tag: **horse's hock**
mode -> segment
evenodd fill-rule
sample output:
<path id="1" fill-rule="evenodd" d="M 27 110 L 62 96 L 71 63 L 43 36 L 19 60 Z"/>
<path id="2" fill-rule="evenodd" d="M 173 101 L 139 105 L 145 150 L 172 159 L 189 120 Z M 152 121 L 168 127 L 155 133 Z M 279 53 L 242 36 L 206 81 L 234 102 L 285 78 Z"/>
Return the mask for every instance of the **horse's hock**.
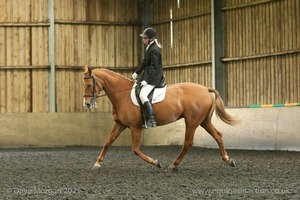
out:
<path id="1" fill-rule="evenodd" d="M 1 124 L 4 124 L 0 128 L 0 148 L 7 148 L 30 147 L 45 147 L 68 146 L 80 145 L 85 146 L 102 146 L 106 138 L 110 131 L 113 121 L 110 113 L 21 113 L 2 113 L 0 117 Z M 300 151 L 300 136 L 299 132 L 300 128 L 298 121 L 300 118 L 300 107 L 284 107 L 280 108 L 258 108 L 254 109 L 248 108 L 231 108 L 226 110 L 233 116 L 237 116 L 242 120 L 241 124 L 234 127 L 228 125 L 222 122 L 214 116 L 212 121 L 216 127 L 223 135 L 226 147 L 230 149 L 248 149 L 291 150 Z M 142 145 L 181 145 L 184 140 L 184 122 L 180 120 L 174 123 L 152 129 L 148 129 L 144 131 Z M 209 134 L 203 129 L 199 127 L 196 132 L 194 142 L 195 146 L 214 148 L 218 148 L 217 144 Z M 114 146 L 131 146 L 131 141 L 129 129 L 126 129 L 116 141 Z"/>

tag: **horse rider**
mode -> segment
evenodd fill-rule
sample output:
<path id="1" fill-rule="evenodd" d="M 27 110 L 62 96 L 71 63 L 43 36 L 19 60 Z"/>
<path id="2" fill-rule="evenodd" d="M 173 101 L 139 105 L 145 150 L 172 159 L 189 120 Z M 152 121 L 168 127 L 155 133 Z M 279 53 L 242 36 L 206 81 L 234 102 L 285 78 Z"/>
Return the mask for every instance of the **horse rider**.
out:
<path id="1" fill-rule="evenodd" d="M 161 52 L 161 46 L 158 42 L 156 38 L 156 30 L 150 27 L 151 28 L 146 28 L 140 36 L 143 38 L 143 43 L 147 46 L 144 58 L 141 64 L 135 71 L 132 76 L 133 80 L 135 80 L 138 78 L 138 74 L 142 74 L 141 75 L 138 80 L 142 87 L 141 91 L 139 96 L 142 103 L 143 107 L 146 112 L 148 118 L 147 121 L 147 125 L 150 127 L 156 127 L 157 123 L 154 116 L 154 111 L 151 103 L 148 98 L 149 93 L 157 86 L 159 85 L 161 81 L 163 76 L 163 72 Z"/>

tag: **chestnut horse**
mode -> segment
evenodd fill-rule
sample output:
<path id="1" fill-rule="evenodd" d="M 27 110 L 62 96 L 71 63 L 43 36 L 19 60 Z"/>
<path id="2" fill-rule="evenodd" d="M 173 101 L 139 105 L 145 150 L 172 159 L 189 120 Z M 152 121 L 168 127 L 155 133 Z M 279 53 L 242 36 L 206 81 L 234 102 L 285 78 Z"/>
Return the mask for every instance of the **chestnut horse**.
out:
<path id="1" fill-rule="evenodd" d="M 167 89 L 165 98 L 162 102 L 154 104 L 155 116 L 158 126 L 165 125 L 174 122 L 179 119 L 184 118 L 186 126 L 185 131 L 185 139 L 183 147 L 176 159 L 168 168 L 174 170 L 180 163 L 185 155 L 192 145 L 196 128 L 200 125 L 215 139 L 219 146 L 220 153 L 223 160 L 231 166 L 235 166 L 235 161 L 228 156 L 224 146 L 222 135 L 212 124 L 211 119 L 215 109 L 216 114 L 221 120 L 230 125 L 233 125 L 239 121 L 232 117 L 225 111 L 222 99 L 219 94 L 215 89 L 206 87 L 195 83 L 178 83 L 180 84 L 167 85 Z M 113 117 L 114 123 L 110 133 L 96 162 L 92 169 L 97 169 L 101 166 L 108 149 L 124 129 L 129 128 L 131 132 L 132 145 L 132 149 L 134 153 L 145 161 L 156 166 L 161 167 L 160 162 L 142 153 L 140 149 L 141 140 L 143 127 L 142 126 L 143 122 L 141 112 L 141 108 L 133 104 L 131 100 L 130 94 L 134 81 L 127 78 L 115 72 L 105 69 L 96 69 L 92 70 L 89 66 L 84 65 L 84 103 L 87 108 L 93 107 L 95 103 L 95 99 L 99 96 L 101 91 L 105 91 L 113 106 Z M 215 94 L 215 100 L 211 94 L 211 92 Z"/>

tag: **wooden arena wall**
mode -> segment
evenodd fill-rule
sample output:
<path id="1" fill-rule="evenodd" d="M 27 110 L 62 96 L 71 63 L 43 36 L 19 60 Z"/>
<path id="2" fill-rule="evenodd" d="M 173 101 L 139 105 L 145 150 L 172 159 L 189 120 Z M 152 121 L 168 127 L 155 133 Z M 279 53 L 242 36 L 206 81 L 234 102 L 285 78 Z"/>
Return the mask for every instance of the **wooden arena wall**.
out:
<path id="1" fill-rule="evenodd" d="M 87 64 L 93 67 L 103 67 L 112 68 L 129 76 L 141 57 L 141 42 L 137 35 L 142 31 L 141 14 L 138 0 L 63 0 L 54 0 L 55 26 L 55 68 L 56 90 L 55 108 L 56 112 L 84 112 L 82 101 L 82 73 L 83 65 Z M 49 74 L 50 70 L 49 57 L 49 26 L 48 1 L 42 0 L 16 0 L 10 1 L 0 0 L 0 55 L 0 113 L 49 112 Z M 99 100 L 99 111 L 110 111 L 109 101 L 103 98 Z"/>
<path id="2" fill-rule="evenodd" d="M 210 1 L 200 0 L 179 1 L 167 0 L 166 1 L 154 0 L 153 3 L 153 15 L 151 23 L 153 27 L 157 30 L 159 39 L 162 44 L 162 54 L 167 83 L 177 83 L 186 81 L 199 83 L 208 86 L 212 86 L 211 67 L 211 32 Z"/>
<path id="3" fill-rule="evenodd" d="M 55 76 L 56 80 L 55 107 L 56 113 L 49 112 L 49 78 L 50 72 L 49 33 L 50 23 L 48 8 L 49 0 L 0 0 L 0 134 L 0 148 L 13 147 L 52 147 L 74 145 L 99 146 L 103 144 L 112 124 L 110 103 L 107 97 L 98 98 L 98 108 L 87 114 L 82 105 L 82 66 L 87 63 L 93 67 L 106 67 L 130 77 L 133 70 L 141 63 L 143 45 L 139 36 L 143 28 L 142 0 L 54 0 Z M 227 109 L 230 114 L 236 115 L 242 119 L 242 124 L 237 127 L 230 127 L 213 117 L 214 124 L 223 134 L 226 147 L 241 149 L 299 150 L 299 107 L 279 108 L 263 108 L 251 109 L 238 107 L 256 104 L 277 104 L 300 102 L 300 0 L 224 0 L 222 11 L 224 18 L 224 55 L 221 59 L 226 70 L 227 106 L 237 107 Z M 150 22 L 158 32 L 158 37 L 162 45 L 163 62 L 167 84 L 189 81 L 212 87 L 211 0 L 149 0 L 152 4 L 152 15 Z M 177 145 L 182 144 L 185 129 L 183 119 L 172 124 L 154 129 L 145 130 L 142 145 Z M 217 143 L 200 127 L 195 137 L 195 146 L 217 148 Z M 128 128 L 113 145 L 132 145 Z"/>
<path id="4" fill-rule="evenodd" d="M 279 103 L 300 102 L 300 4 L 299 0 L 272 0 L 267 1 L 243 0 L 225 0 L 226 4 L 223 10 L 225 17 L 225 57 L 222 59 L 226 66 L 227 72 L 228 98 L 228 106 L 242 106 L 254 104 L 272 104 Z"/>
<path id="5" fill-rule="evenodd" d="M 224 64 L 226 72 L 227 96 L 227 106 L 246 106 L 254 104 L 270 104 L 296 102 L 300 102 L 300 1 L 296 0 L 225 0 L 222 9 L 224 20 L 224 57 L 220 58 Z M 167 76 L 167 80 L 171 83 L 186 81 L 198 82 L 210 87 L 212 83 L 211 58 L 211 1 L 203 0 L 176 1 L 172 0 L 161 1 L 154 0 L 152 25 L 159 31 L 162 42 L 164 65 Z"/>
<path id="6" fill-rule="evenodd" d="M 294 0 L 226 0 L 222 10 L 224 17 L 224 50 L 225 54 L 222 60 L 226 70 L 227 98 L 227 106 L 247 106 L 253 104 L 264 104 L 300 102 L 300 1 Z M 63 1 L 55 0 L 55 57 L 56 81 L 55 106 L 56 112 L 84 112 L 82 105 L 82 73 L 81 68 L 85 63 L 95 67 L 108 67 L 129 77 L 134 69 L 138 66 L 142 57 L 142 44 L 138 35 L 142 30 L 142 0 L 69 0 Z M 18 0 L 10 1 L 0 0 L 0 79 L 0 113 L 49 112 L 49 26 L 48 1 L 42 0 Z M 168 84 L 186 81 L 196 82 L 208 86 L 212 86 L 211 53 L 211 1 L 203 0 L 190 0 L 186 1 L 178 0 L 153 0 L 151 24 L 158 32 L 159 39 L 162 44 L 163 63 Z M 111 107 L 107 98 L 99 98 L 98 107 L 94 112 L 111 112 Z"/>

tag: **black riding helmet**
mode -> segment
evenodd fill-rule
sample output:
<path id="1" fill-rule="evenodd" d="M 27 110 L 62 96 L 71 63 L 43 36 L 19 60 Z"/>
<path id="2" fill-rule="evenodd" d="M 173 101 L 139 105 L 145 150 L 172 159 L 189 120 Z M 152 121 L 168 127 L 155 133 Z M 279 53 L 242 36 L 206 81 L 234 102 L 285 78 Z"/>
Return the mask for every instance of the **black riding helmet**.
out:
<path id="1" fill-rule="evenodd" d="M 154 39 L 152 38 L 156 37 L 156 30 L 150 27 L 151 28 L 146 28 L 143 32 L 143 33 L 139 35 L 144 38 Z"/>

